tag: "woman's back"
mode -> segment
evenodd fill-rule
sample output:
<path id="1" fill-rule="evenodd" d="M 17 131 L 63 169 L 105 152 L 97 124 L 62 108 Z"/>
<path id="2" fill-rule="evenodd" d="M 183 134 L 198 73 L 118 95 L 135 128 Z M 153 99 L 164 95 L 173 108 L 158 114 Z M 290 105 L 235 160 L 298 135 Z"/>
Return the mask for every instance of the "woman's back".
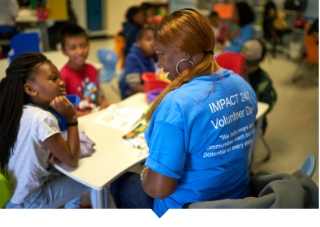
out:
<path id="1" fill-rule="evenodd" d="M 241 77 L 227 70 L 221 70 L 221 73 L 215 74 L 214 88 L 213 92 L 205 93 L 212 88 L 212 80 L 211 75 L 201 76 L 194 79 L 168 94 L 155 112 L 148 129 L 146 135 L 150 150 L 158 151 L 149 155 L 148 159 L 157 160 L 157 162 L 146 162 L 154 171 L 164 171 L 161 166 L 166 166 L 167 176 L 179 178 L 176 190 L 172 195 L 162 200 L 155 200 L 155 212 L 163 212 L 166 207 L 181 207 L 186 203 L 197 201 L 231 198 L 243 198 L 249 194 L 249 176 L 247 168 L 250 142 L 253 137 L 253 124 L 257 110 L 254 91 Z M 173 159 L 182 163 L 180 166 L 172 162 Z M 150 140 L 150 138 L 159 138 L 161 131 L 161 140 Z"/>

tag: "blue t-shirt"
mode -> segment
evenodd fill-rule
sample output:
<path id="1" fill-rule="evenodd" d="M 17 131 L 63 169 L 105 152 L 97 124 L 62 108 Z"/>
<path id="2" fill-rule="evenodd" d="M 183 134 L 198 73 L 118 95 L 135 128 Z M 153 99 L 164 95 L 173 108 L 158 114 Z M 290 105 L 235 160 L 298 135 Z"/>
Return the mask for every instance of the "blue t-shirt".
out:
<path id="1" fill-rule="evenodd" d="M 230 51 L 240 53 L 245 42 L 254 38 L 254 30 L 252 26 L 252 24 L 245 24 L 240 30 L 237 36 L 231 40 L 231 45 L 224 48 L 225 51 Z"/>
<path id="2" fill-rule="evenodd" d="M 119 81 L 119 86 L 121 93 L 122 99 L 126 98 L 133 94 L 132 89 L 133 86 L 137 84 L 143 84 L 142 78 L 142 73 L 147 72 L 155 72 L 154 63 L 155 65 L 155 55 L 151 57 L 145 57 L 139 48 L 134 44 L 131 48 L 130 51 L 125 60 L 124 71 L 124 76 L 120 82 Z M 132 74 L 130 75 L 135 74 L 137 75 L 134 75 L 140 78 L 132 78 L 128 79 L 128 75 Z"/>
<path id="3" fill-rule="evenodd" d="M 254 135 L 254 124 L 257 111 L 257 101 L 255 93 L 251 87 L 243 78 L 229 70 L 222 69 L 214 75 L 214 82 L 211 74 L 205 75 L 196 78 L 167 94 L 154 113 L 145 135 L 150 152 L 145 164 L 151 169 L 166 176 L 178 179 L 176 190 L 168 197 L 164 199 L 154 199 L 153 211 L 160 217 L 170 208 L 181 208 L 184 204 L 198 201 L 215 200 L 229 198 L 233 199 L 246 197 L 250 194 L 248 167 L 250 145 Z"/>

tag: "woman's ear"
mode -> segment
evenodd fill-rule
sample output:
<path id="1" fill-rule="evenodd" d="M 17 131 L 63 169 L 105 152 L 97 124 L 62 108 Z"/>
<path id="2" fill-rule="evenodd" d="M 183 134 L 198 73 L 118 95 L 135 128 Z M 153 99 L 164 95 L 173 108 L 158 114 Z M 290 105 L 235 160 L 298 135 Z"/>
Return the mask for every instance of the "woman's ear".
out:
<path id="1" fill-rule="evenodd" d="M 25 85 L 24 83 L 24 91 L 30 96 L 36 96 L 38 93 L 33 87 L 30 83 L 26 83 Z"/>

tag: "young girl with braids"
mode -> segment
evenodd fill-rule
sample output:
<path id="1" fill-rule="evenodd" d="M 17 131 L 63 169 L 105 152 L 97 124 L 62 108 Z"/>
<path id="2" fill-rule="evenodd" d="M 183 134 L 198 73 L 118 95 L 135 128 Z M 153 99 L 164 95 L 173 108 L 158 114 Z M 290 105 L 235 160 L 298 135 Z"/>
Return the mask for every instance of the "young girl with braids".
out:
<path id="1" fill-rule="evenodd" d="M 0 171 L 6 175 L 13 190 L 13 194 L 5 208 L 56 208 L 65 204 L 65 208 L 79 208 L 81 195 L 90 189 L 66 176 L 56 176 L 50 169 L 49 165 L 61 162 L 72 167 L 77 166 L 79 158 L 79 145 L 80 147 L 76 110 L 67 98 L 64 83 L 61 79 L 58 69 L 42 54 L 29 52 L 21 55 L 14 59 L 6 70 L 6 77 L 1 80 L 0 87 Z M 61 137 L 57 119 L 50 108 L 54 109 L 66 118 L 67 122 L 68 139 L 66 141 Z"/>
<path id="2" fill-rule="evenodd" d="M 111 192 L 117 208 L 151 208 L 160 218 L 169 208 L 181 208 L 192 202 L 211 200 L 244 198 L 248 196 L 250 192 L 248 167 L 250 144 L 254 136 L 254 124 L 257 111 L 257 100 L 254 92 L 250 85 L 241 77 L 231 71 L 220 68 L 214 59 L 213 53 L 215 42 L 215 37 L 212 29 L 206 17 L 192 9 L 182 9 L 174 12 L 163 20 L 156 29 L 154 35 L 154 49 L 159 58 L 158 67 L 163 68 L 171 82 L 165 90 L 157 97 L 146 117 L 150 122 L 145 134 L 150 153 L 145 162 L 145 166 L 140 175 L 133 173 L 126 173 L 111 183 Z"/>

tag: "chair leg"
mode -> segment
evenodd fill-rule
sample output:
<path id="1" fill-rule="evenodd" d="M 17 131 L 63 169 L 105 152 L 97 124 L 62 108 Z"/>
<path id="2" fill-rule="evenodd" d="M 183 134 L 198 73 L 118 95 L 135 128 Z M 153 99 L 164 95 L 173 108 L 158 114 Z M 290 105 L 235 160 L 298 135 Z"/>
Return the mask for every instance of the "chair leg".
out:
<path id="1" fill-rule="evenodd" d="M 263 162 L 264 162 L 269 160 L 271 156 L 271 150 L 264 137 L 264 136 L 261 135 L 260 138 L 267 151 L 267 154 L 265 158 L 260 161 Z"/>
<path id="2" fill-rule="evenodd" d="M 298 64 L 294 74 L 292 78 L 292 82 L 294 83 L 295 82 L 300 78 L 301 78 L 301 74 L 303 70 L 304 66 L 304 60 L 302 60 L 302 63 Z"/>

